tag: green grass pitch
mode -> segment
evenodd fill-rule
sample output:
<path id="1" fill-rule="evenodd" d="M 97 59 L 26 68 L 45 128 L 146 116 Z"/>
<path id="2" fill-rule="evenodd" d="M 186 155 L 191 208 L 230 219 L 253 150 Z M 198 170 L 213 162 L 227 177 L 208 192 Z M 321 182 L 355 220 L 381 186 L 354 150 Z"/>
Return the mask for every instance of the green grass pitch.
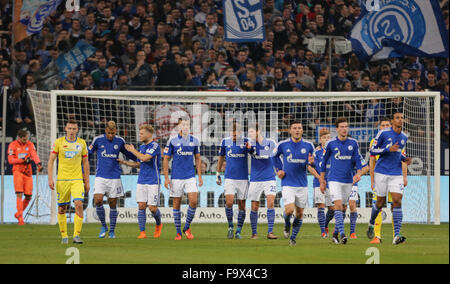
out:
<path id="1" fill-rule="evenodd" d="M 331 243 L 331 239 L 320 239 L 318 224 L 303 224 L 295 247 L 288 247 L 288 241 L 282 236 L 283 224 L 276 224 L 274 231 L 278 236 L 279 240 L 266 240 L 267 225 L 263 224 L 258 225 L 259 240 L 250 240 L 250 224 L 245 224 L 241 240 L 230 240 L 226 238 L 227 229 L 225 224 L 194 224 L 190 227 L 196 239 L 188 240 L 174 241 L 175 231 L 173 224 L 165 224 L 160 239 L 152 239 L 154 224 L 147 224 L 147 239 L 137 240 L 138 224 L 118 224 L 116 230 L 116 239 L 101 239 L 97 237 L 100 228 L 99 224 L 84 224 L 81 236 L 85 243 L 81 245 L 74 245 L 70 237 L 68 245 L 62 245 L 57 225 L 31 225 L 19 226 L 12 224 L 0 225 L 0 263 L 46 263 L 63 264 L 71 257 L 65 255 L 68 247 L 78 247 L 81 263 L 131 263 L 174 264 L 258 264 L 287 263 L 291 264 L 310 263 L 347 263 L 364 264 L 371 256 L 365 254 L 368 248 L 376 246 L 379 250 L 380 263 L 449 263 L 449 224 L 433 225 L 403 224 L 402 232 L 407 238 L 406 243 L 396 246 L 392 244 L 391 224 L 383 224 L 384 242 L 379 245 L 371 245 L 365 235 L 366 224 L 357 224 L 358 239 L 349 241 L 347 245 L 336 245 Z M 68 224 L 69 236 L 73 229 L 73 224 Z M 349 230 L 348 224 L 345 231 Z"/>

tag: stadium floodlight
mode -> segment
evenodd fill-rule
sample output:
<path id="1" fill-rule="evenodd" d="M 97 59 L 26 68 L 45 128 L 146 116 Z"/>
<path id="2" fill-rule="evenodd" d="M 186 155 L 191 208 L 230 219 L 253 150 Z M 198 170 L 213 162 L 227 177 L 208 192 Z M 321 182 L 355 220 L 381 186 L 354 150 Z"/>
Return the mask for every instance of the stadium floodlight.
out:
<path id="1" fill-rule="evenodd" d="M 337 40 L 337 38 L 334 42 L 334 46 L 336 54 L 346 54 L 351 52 L 352 50 L 352 46 L 350 41 L 346 39 L 341 40 Z"/>
<path id="2" fill-rule="evenodd" d="M 310 39 L 309 40 L 307 47 L 310 50 L 315 53 L 323 54 L 325 52 L 326 48 L 327 41 L 326 39 L 318 38 L 315 37 Z"/>
<path id="3" fill-rule="evenodd" d="M 118 126 L 118 134 L 131 143 L 138 143 L 139 125 L 150 122 L 155 128 L 155 138 L 162 147 L 173 134 L 178 117 L 182 113 L 187 113 L 191 117 L 192 134 L 201 140 L 201 154 L 210 161 L 209 165 L 205 163 L 205 180 L 210 175 L 215 179 L 217 148 L 223 138 L 229 136 L 233 121 L 237 121 L 243 128 L 243 134 L 247 136 L 249 125 L 258 122 L 264 135 L 278 142 L 288 138 L 288 123 L 291 118 L 304 117 L 304 112 L 310 112 L 313 117 L 303 119 L 304 131 L 304 139 L 318 143 L 317 130 L 324 128 L 335 129 L 332 123 L 337 117 L 344 116 L 350 121 L 350 134 L 359 141 L 363 157 L 367 154 L 368 144 L 379 129 L 376 123 L 360 113 L 350 112 L 345 108 L 346 104 L 371 104 L 374 99 L 385 105 L 386 116 L 392 113 L 401 103 L 405 119 L 404 131 L 408 134 L 407 155 L 413 158 L 413 162 L 408 168 L 408 187 L 403 200 L 404 222 L 431 223 L 440 224 L 440 138 L 440 110 L 440 92 L 293 92 L 234 92 L 112 91 L 91 91 L 79 90 L 69 91 L 55 90 L 50 92 L 27 90 L 32 102 L 36 124 L 37 150 L 40 157 L 49 157 L 51 145 L 56 138 L 64 134 L 64 123 L 70 118 L 77 118 L 80 126 L 79 137 L 84 139 L 89 143 L 96 136 L 104 132 L 104 127 L 93 123 L 97 120 L 102 121 L 115 120 Z M 44 209 L 51 211 L 51 219 L 48 215 L 45 221 L 56 224 L 56 192 L 48 190 L 45 197 L 51 205 L 49 210 L 43 203 L 39 208 L 40 213 L 45 214 Z M 362 195 L 360 212 L 371 209 L 365 206 L 371 203 L 370 179 L 361 183 Z M 206 199 L 199 198 L 201 202 L 199 207 L 220 206 L 215 192 Z M 161 188 L 161 195 L 165 197 L 161 207 L 170 207 L 168 190 Z M 201 188 L 202 194 L 216 190 L 215 181 Z M 47 169 L 47 162 L 44 158 L 43 165 Z M 92 168 L 97 164 L 93 157 Z M 45 177 L 38 180 L 46 183 Z"/>

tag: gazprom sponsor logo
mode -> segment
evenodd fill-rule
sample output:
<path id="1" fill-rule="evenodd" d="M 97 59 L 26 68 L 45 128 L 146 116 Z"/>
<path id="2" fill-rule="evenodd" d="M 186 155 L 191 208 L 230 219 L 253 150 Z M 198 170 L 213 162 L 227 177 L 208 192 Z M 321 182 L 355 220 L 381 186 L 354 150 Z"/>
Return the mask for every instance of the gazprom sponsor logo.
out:
<path id="1" fill-rule="evenodd" d="M 232 153 L 232 152 L 231 148 L 227 153 L 227 156 L 231 158 L 244 158 L 247 156 L 244 154 L 236 154 Z"/>
<path id="2" fill-rule="evenodd" d="M 287 162 L 292 163 L 302 163 L 302 164 L 306 162 L 306 160 L 304 159 L 295 159 L 291 156 L 293 155 L 291 153 L 287 158 Z"/>
<path id="3" fill-rule="evenodd" d="M 345 156 L 341 155 L 340 151 L 337 151 L 337 152 L 334 157 L 337 160 L 351 160 L 352 158 L 352 156 Z"/>
<path id="4" fill-rule="evenodd" d="M 191 152 L 186 152 L 182 151 L 182 148 L 179 148 L 177 151 L 177 155 L 184 156 L 191 156 L 194 154 Z"/>
<path id="5" fill-rule="evenodd" d="M 105 158 L 112 158 L 117 159 L 117 157 L 118 159 L 117 154 L 108 154 L 107 155 L 106 150 L 105 150 L 101 152 L 101 156 Z"/>

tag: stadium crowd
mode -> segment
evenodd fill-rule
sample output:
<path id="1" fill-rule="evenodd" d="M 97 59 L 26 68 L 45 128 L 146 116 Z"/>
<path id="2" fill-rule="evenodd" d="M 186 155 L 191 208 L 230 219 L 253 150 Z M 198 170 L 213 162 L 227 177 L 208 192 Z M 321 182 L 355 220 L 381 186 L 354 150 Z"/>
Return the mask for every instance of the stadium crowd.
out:
<path id="1" fill-rule="evenodd" d="M 354 53 L 340 55 L 333 53 L 330 68 L 328 54 L 316 54 L 306 48 L 305 40 L 316 35 L 338 35 L 347 36 L 362 11 L 358 0 L 265 0 L 263 7 L 266 39 L 263 43 L 246 43 L 238 44 L 224 41 L 224 32 L 222 0 L 188 0 L 174 1 L 152 0 L 81 0 L 81 9 L 77 12 L 68 12 L 62 3 L 58 10 L 49 17 L 41 32 L 20 42 L 13 48 L 11 43 L 12 17 L 12 1 L 1 1 L 0 20 L 0 87 L 9 86 L 7 124 L 19 126 L 33 123 L 31 104 L 25 89 L 109 90 L 157 89 L 169 86 L 186 90 L 268 91 L 329 91 L 328 72 L 332 72 L 331 91 L 417 91 L 432 90 L 441 92 L 441 132 L 444 140 L 449 141 L 449 101 L 448 58 L 419 58 L 410 56 L 373 62 L 361 62 Z M 57 57 L 71 48 L 81 39 L 98 49 L 95 53 L 64 80 L 60 79 L 56 65 Z M 360 113 L 368 120 L 377 120 L 377 116 L 388 115 L 387 110 L 394 109 L 376 101 L 364 104 L 346 104 L 346 111 Z M 447 31 L 449 21 L 448 0 L 440 0 Z M 401 105 L 399 101 L 390 103 Z"/>

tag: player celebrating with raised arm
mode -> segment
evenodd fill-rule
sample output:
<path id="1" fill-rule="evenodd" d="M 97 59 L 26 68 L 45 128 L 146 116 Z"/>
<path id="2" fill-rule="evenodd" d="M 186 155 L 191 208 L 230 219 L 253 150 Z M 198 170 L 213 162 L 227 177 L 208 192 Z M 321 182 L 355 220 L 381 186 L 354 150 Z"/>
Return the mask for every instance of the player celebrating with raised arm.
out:
<path id="1" fill-rule="evenodd" d="M 244 223 L 246 213 L 245 208 L 245 202 L 247 198 L 248 184 L 248 150 L 246 146 L 248 139 L 241 137 L 241 132 L 240 125 L 233 121 L 232 128 L 232 132 L 230 137 L 223 139 L 219 151 L 219 157 L 217 165 L 216 183 L 221 186 L 222 182 L 220 175 L 220 171 L 226 158 L 225 176 L 224 174 L 224 191 L 226 202 L 225 210 L 228 223 L 228 233 L 227 238 L 232 239 L 233 237 L 233 206 L 235 193 L 237 196 L 239 212 L 238 217 L 236 235 L 236 240 L 241 238 L 240 234 Z"/>
<path id="2" fill-rule="evenodd" d="M 321 238 L 328 238 L 328 226 L 329 222 L 333 219 L 334 215 L 334 205 L 331 200 L 328 187 L 323 193 L 320 188 L 320 177 L 318 178 L 314 178 L 313 182 L 314 192 L 314 203 L 316 204 L 318 212 L 318 221 L 321 231 Z M 320 176 L 323 159 L 323 154 L 325 150 L 325 146 L 327 142 L 332 138 L 328 129 L 321 129 L 319 132 L 319 136 L 320 146 L 315 150 L 313 155 L 315 164 L 315 169 Z M 330 161 L 326 166 L 325 180 L 327 180 L 327 172 L 329 171 Z M 329 207 L 326 216 L 325 214 L 325 207 Z"/>
<path id="3" fill-rule="evenodd" d="M 370 150 L 370 154 L 375 156 L 379 154 L 379 158 L 374 169 L 375 191 L 377 195 L 377 201 L 373 206 L 367 234 L 369 239 L 373 239 L 375 235 L 374 232 L 374 226 L 375 220 L 380 212 L 386 201 L 386 197 L 387 193 L 391 193 L 392 199 L 392 211 L 394 223 L 394 235 L 393 244 L 399 244 L 404 242 L 406 238 L 400 234 L 403 216 L 402 209 L 402 200 L 404 188 L 407 184 L 407 174 L 402 163 L 411 164 L 411 158 L 406 158 L 406 145 L 408 137 L 402 130 L 403 124 L 403 113 L 399 112 L 395 112 L 392 117 L 392 127 L 380 131 L 377 135 Z"/>
<path id="4" fill-rule="evenodd" d="M 251 208 L 250 217 L 252 232 L 252 239 L 257 239 L 257 229 L 258 213 L 261 194 L 264 192 L 267 202 L 267 208 L 268 230 L 267 239 L 277 239 L 277 236 L 273 234 L 273 229 L 275 218 L 274 202 L 276 197 L 277 187 L 275 176 L 275 168 L 273 159 L 277 152 L 277 146 L 275 141 L 271 139 L 268 139 L 261 135 L 261 131 L 257 122 L 255 126 L 249 126 L 249 134 L 250 142 L 246 144 L 251 156 L 251 169 L 249 190 L 248 197 L 251 201 Z"/>
<path id="5" fill-rule="evenodd" d="M 281 180 L 283 201 L 285 209 L 284 217 L 285 219 L 285 227 L 284 234 L 285 238 L 289 238 L 290 230 L 290 221 L 295 208 L 295 217 L 292 226 L 292 234 L 289 241 L 289 246 L 295 246 L 297 234 L 299 233 L 303 220 L 303 211 L 307 204 L 308 198 L 307 176 L 306 169 L 317 178 L 319 178 L 318 172 L 309 164 L 313 164 L 313 159 L 314 145 L 302 138 L 303 132 L 302 122 L 298 121 L 291 121 L 289 132 L 292 137 L 279 143 L 277 153 L 274 159 L 275 166 L 278 176 Z M 280 156 L 284 156 L 281 161 Z"/>
<path id="6" fill-rule="evenodd" d="M 96 175 L 94 183 L 94 203 L 96 207 L 96 212 L 102 225 L 101 230 L 99 234 L 99 238 L 105 238 L 108 229 L 105 218 L 105 210 L 103 206 L 103 200 L 105 193 L 108 197 L 108 202 L 110 209 L 110 229 L 108 235 L 109 238 L 115 238 L 115 229 L 117 217 L 117 202 L 118 198 L 123 196 L 123 186 L 120 178 L 121 174 L 121 169 L 117 160 L 121 152 L 130 159 L 135 159 L 137 158 L 125 149 L 125 141 L 122 137 L 116 136 L 117 130 L 115 121 L 109 121 L 106 126 L 105 134 L 95 137 L 88 149 L 89 155 L 97 153 L 97 160 Z"/>
<path id="7" fill-rule="evenodd" d="M 193 239 L 194 237 L 190 230 L 190 226 L 196 211 L 198 196 L 198 190 L 195 175 L 195 169 L 197 170 L 199 186 L 203 185 L 201 170 L 200 144 L 198 139 L 190 135 L 190 119 L 184 117 L 179 119 L 178 126 L 179 134 L 170 138 L 164 150 L 163 169 L 165 180 L 165 187 L 170 190 L 170 194 L 173 199 L 173 206 L 174 220 L 177 234 L 174 240 L 181 240 L 182 236 L 181 227 L 181 218 L 180 214 L 181 200 L 184 192 L 186 192 L 189 200 L 189 206 L 187 212 L 186 222 L 183 231 L 188 239 Z M 171 157 L 173 158 L 171 180 L 169 177 L 169 161 Z"/>
<path id="8" fill-rule="evenodd" d="M 85 195 L 90 191 L 89 174 L 89 167 L 88 152 L 85 141 L 77 136 L 79 128 L 76 120 L 68 120 L 65 127 L 66 136 L 58 138 L 54 143 L 50 155 L 48 165 L 48 182 L 49 186 L 52 190 L 56 189 L 57 194 L 58 214 L 57 218 L 62 238 L 62 244 L 68 244 L 67 224 L 66 211 L 72 196 L 75 208 L 73 242 L 76 244 L 82 244 L 83 242 L 80 237 L 83 220 L 83 202 Z M 53 167 L 56 159 L 58 159 L 57 177 L 56 186 L 53 177 Z"/>
<path id="9" fill-rule="evenodd" d="M 320 183 L 322 193 L 326 190 L 327 182 L 325 179 L 326 167 L 328 160 L 331 159 L 330 169 L 328 175 L 328 182 L 331 198 L 335 205 L 335 211 L 336 229 L 333 235 L 333 242 L 337 244 L 346 244 L 348 240 L 344 233 L 343 210 L 343 205 L 347 204 L 354 184 L 360 180 L 362 167 L 361 162 L 359 148 L 358 144 L 356 140 L 348 137 L 348 124 L 347 119 L 341 117 L 336 120 L 335 125 L 338 136 L 328 141 L 325 147 L 325 151 L 322 164 Z M 353 176 L 353 169 L 356 164 L 357 173 Z M 339 233 L 341 239 L 339 242 Z"/>
<path id="10" fill-rule="evenodd" d="M 139 239 L 143 239 L 147 237 L 145 232 L 146 218 L 146 208 L 148 206 L 156 222 L 154 238 L 159 238 L 162 230 L 161 215 L 158 208 L 160 197 L 160 176 L 161 154 L 161 148 L 153 139 L 154 128 L 151 125 L 145 124 L 140 126 L 139 134 L 140 140 L 143 144 L 139 147 L 139 151 L 136 150 L 133 145 L 129 144 L 125 145 L 126 150 L 130 152 L 138 158 L 140 162 L 117 160 L 122 164 L 140 169 L 136 191 L 136 200 L 138 203 L 139 208 L 138 215 L 138 221 L 140 232 Z"/>
<path id="11" fill-rule="evenodd" d="M 18 225 L 24 225 L 23 213 L 27 207 L 32 197 L 33 183 L 31 161 L 34 161 L 37 166 L 37 171 L 42 172 L 42 165 L 38 156 L 34 144 L 29 140 L 29 133 L 25 130 L 18 130 L 18 139 L 9 144 L 8 149 L 8 163 L 13 166 L 13 179 L 16 196 L 16 204 L 17 212 L 14 216 L 18 221 Z M 24 194 L 26 198 L 22 198 Z"/>

